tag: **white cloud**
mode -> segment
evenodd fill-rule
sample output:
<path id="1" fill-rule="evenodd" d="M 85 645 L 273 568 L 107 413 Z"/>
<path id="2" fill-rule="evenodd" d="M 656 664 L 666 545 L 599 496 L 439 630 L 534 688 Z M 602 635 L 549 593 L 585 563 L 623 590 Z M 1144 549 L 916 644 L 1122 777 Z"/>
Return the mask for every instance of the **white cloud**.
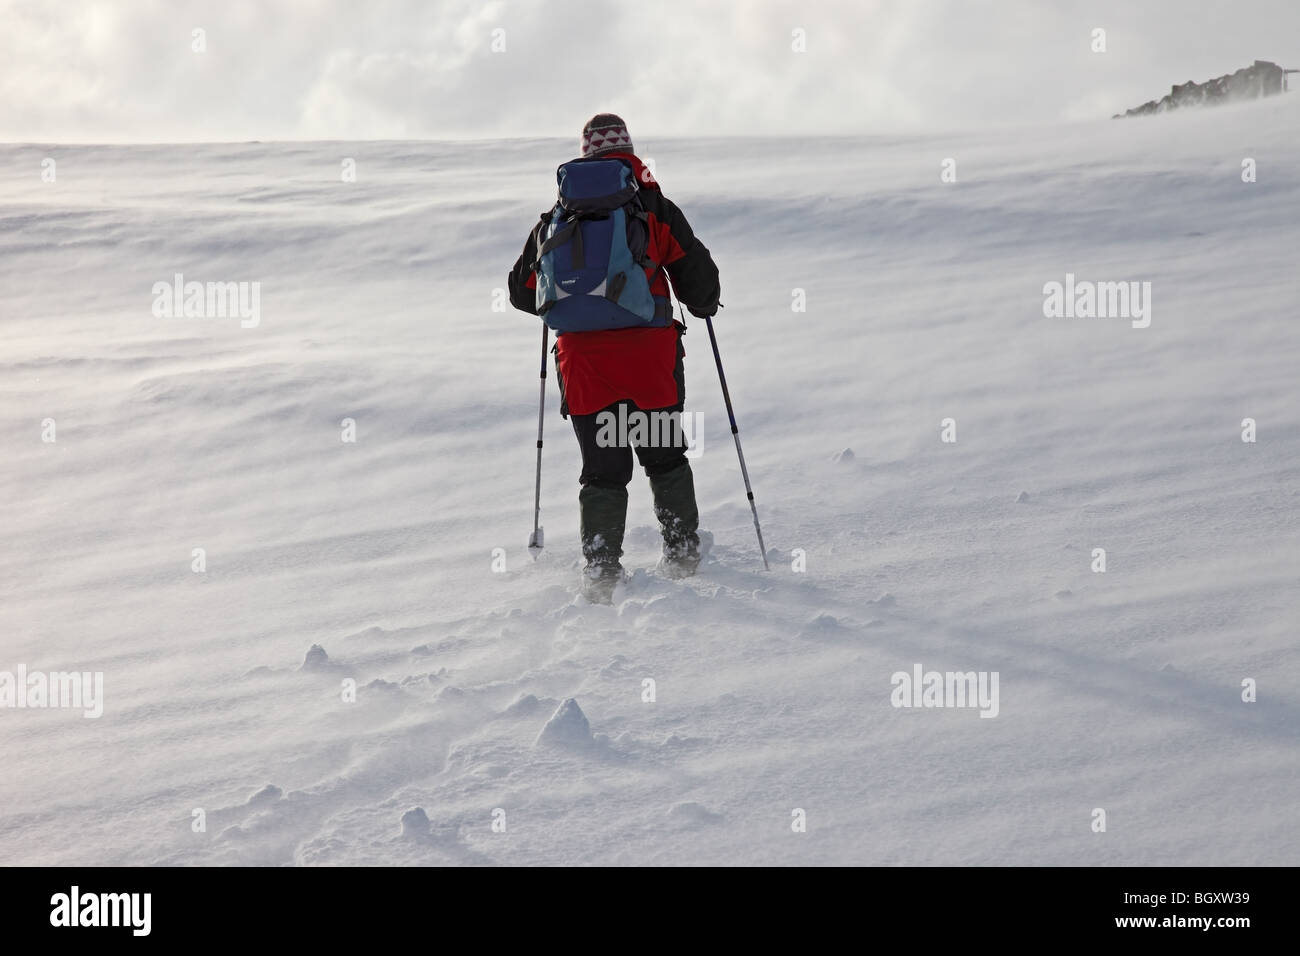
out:
<path id="1" fill-rule="evenodd" d="M 1106 115 L 1161 95 L 1172 82 L 1207 78 L 1263 58 L 1300 66 L 1300 5 L 1288 0 L 1106 2 L 1010 0 L 747 0 L 666 0 L 649 6 L 617 0 L 381 0 L 377 2 L 210 0 L 64 0 L 58 4 L 0 0 L 0 139 L 74 141 L 572 135 L 594 111 L 622 111 L 636 134 L 867 132 L 888 128 L 1052 120 Z M 1109 51 L 1101 56 L 1088 51 L 1090 30 L 1107 28 Z M 190 51 L 191 29 L 207 30 L 207 53 Z M 807 32 L 807 53 L 791 51 L 791 30 Z M 492 30 L 505 29 L 506 53 L 491 53 Z"/>

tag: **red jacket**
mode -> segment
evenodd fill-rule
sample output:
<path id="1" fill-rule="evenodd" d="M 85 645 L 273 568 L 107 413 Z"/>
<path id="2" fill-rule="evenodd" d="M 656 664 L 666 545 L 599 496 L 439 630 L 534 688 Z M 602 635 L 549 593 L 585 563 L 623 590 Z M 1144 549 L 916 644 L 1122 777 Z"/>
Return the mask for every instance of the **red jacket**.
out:
<path id="1" fill-rule="evenodd" d="M 681 384 L 674 374 L 679 354 L 680 324 L 665 327 L 631 328 L 589 332 L 569 332 L 556 336 L 556 355 L 564 403 L 571 414 L 593 414 L 621 400 L 630 400 L 643 410 L 665 409 L 682 401 Z M 694 315 L 702 317 L 716 313 L 720 294 L 718 271 L 707 248 L 695 236 L 683 213 L 668 199 L 641 160 L 631 153 L 616 152 L 601 155 L 629 163 L 637 177 L 649 224 L 648 257 L 663 267 L 647 273 L 652 295 L 667 298 L 671 287 L 679 301 Z M 509 278 L 511 304 L 524 311 L 536 314 L 535 293 L 537 276 L 531 265 L 537 258 L 532 231 Z"/>

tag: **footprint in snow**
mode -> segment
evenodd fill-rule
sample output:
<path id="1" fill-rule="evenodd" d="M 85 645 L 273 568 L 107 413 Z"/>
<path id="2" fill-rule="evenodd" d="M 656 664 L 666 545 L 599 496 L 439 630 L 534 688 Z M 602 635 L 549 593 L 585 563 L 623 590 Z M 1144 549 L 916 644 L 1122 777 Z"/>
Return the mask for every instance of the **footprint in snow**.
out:
<path id="1" fill-rule="evenodd" d="M 832 615 L 823 612 L 818 614 L 802 628 L 800 632 L 801 636 L 808 638 L 824 638 L 840 636 L 845 633 L 845 629 L 839 620 Z"/>
<path id="2" fill-rule="evenodd" d="M 522 694 L 501 713 L 503 717 L 517 717 L 530 715 L 537 712 L 543 705 L 542 701 L 533 694 Z"/>
<path id="3" fill-rule="evenodd" d="M 710 810 L 698 802 L 692 801 L 684 801 L 672 805 L 667 812 L 668 817 L 675 822 L 693 826 L 711 824 L 723 820 L 722 814 Z"/>

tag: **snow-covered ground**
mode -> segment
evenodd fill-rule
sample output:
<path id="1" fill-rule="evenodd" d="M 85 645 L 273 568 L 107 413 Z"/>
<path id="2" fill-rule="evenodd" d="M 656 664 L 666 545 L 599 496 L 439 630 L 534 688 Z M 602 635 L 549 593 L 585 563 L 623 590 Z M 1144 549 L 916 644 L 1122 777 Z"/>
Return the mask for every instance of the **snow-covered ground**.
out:
<path id="1" fill-rule="evenodd" d="M 702 514 L 718 543 L 698 578 L 679 584 L 651 574 L 658 543 L 643 476 L 633 479 L 626 564 L 636 570 L 611 609 L 576 600 L 577 451 L 550 387 L 543 492 L 547 550 L 529 560 L 539 337 L 536 319 L 492 306 L 571 140 L 150 146 L 0 146 L 0 670 L 103 672 L 103 717 L 62 709 L 0 709 L 0 863 L 1236 864 L 1300 862 L 1300 588 L 1299 94 L 1242 107 L 1137 120 L 899 138 L 649 141 L 643 150 L 721 264 L 725 308 L 716 323 L 773 566 L 763 573 L 702 322 L 687 335 L 688 407 L 705 415 L 704 452 L 695 462 Z M 998 672 L 1000 712 L 892 707 L 891 674 L 924 670 Z M 1079 280 L 1152 282 L 1151 326 L 1119 318 L 1045 318 L 1043 285 Z M 179 273 L 194 281 L 260 282 L 260 318 L 156 319 L 152 286 Z M 538 742 L 544 724 L 574 697 L 594 736 Z M 957 183 L 939 181 L 944 159 L 956 160 Z M 1258 441 L 1242 442 L 1242 419 L 1255 419 Z M 301 668 L 313 643 L 329 661 Z"/>

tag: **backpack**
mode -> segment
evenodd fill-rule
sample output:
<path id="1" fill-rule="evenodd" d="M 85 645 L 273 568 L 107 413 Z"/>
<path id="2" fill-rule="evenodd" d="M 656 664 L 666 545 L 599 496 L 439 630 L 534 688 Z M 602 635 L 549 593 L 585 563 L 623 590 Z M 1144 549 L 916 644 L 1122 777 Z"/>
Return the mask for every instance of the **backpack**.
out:
<path id="1" fill-rule="evenodd" d="M 616 159 L 589 158 L 570 161 L 557 168 L 558 201 L 549 214 L 544 214 L 534 233 L 537 313 L 556 333 L 667 325 L 671 319 L 652 296 L 646 270 L 657 270 L 658 264 L 648 257 L 649 224 L 634 174 L 628 165 Z"/>

